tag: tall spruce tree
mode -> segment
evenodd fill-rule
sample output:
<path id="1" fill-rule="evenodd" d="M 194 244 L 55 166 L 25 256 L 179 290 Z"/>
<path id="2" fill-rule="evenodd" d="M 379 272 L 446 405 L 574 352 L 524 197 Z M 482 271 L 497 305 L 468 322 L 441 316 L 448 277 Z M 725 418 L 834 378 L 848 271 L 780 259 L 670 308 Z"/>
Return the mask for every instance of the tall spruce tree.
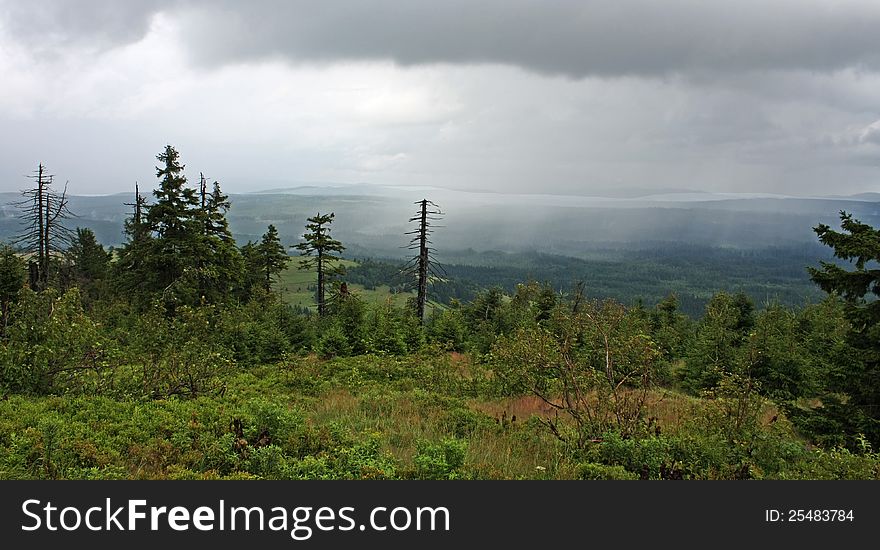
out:
<path id="1" fill-rule="evenodd" d="M 149 248 L 147 263 L 153 277 L 154 289 L 162 292 L 182 295 L 187 293 L 189 280 L 185 280 L 185 275 L 194 275 L 202 230 L 198 214 L 199 210 L 198 198 L 194 189 L 186 187 L 187 180 L 183 172 L 184 167 L 179 160 L 179 154 L 171 145 L 167 145 L 164 151 L 156 157 L 162 164 L 156 168 L 160 187 L 152 192 L 156 201 L 148 207 L 146 221 L 154 237 Z"/>
<path id="2" fill-rule="evenodd" d="M 204 231 L 204 235 L 216 237 L 225 242 L 232 242 L 233 238 L 231 233 L 226 215 L 231 206 L 228 195 L 223 194 L 219 182 L 214 181 L 211 193 L 204 193 L 202 197 L 202 204 Z"/>
<path id="3" fill-rule="evenodd" d="M 219 182 L 213 181 L 212 191 L 207 191 L 207 181 L 202 173 L 200 180 L 198 219 L 201 225 L 201 234 L 196 253 L 197 266 L 199 277 L 199 294 L 201 298 L 211 302 L 225 301 L 240 283 L 243 276 L 244 265 L 241 254 L 236 246 L 228 224 L 226 215 L 231 205 L 227 195 L 222 193 Z"/>
<path id="4" fill-rule="evenodd" d="M 848 362 L 848 371 L 840 375 L 826 376 L 826 391 L 820 413 L 825 420 L 848 432 L 850 446 L 855 446 L 855 437 L 862 433 L 876 449 L 880 449 L 880 298 L 880 231 L 853 218 L 851 214 L 840 212 L 841 231 L 835 231 L 823 223 L 813 229 L 822 243 L 832 248 L 836 257 L 854 264 L 852 270 L 830 262 L 821 262 L 821 268 L 808 268 L 812 280 L 826 292 L 841 297 L 844 302 L 844 314 L 850 325 L 847 336 L 848 342 L 857 355 L 857 360 Z"/>
<path id="5" fill-rule="evenodd" d="M 208 193 L 206 180 L 202 177 L 199 190 L 188 187 L 178 152 L 169 144 L 157 158 L 161 164 L 156 168 L 160 186 L 152 192 L 156 200 L 148 205 L 136 191 L 133 215 L 125 224 L 129 240 L 121 251 L 116 273 L 117 284 L 133 299 L 142 303 L 159 293 L 167 303 L 180 302 L 194 304 L 201 302 L 219 302 L 227 300 L 242 278 L 243 262 L 229 230 L 225 216 L 230 204 L 215 181 L 212 193 Z"/>
<path id="6" fill-rule="evenodd" d="M 109 267 L 110 255 L 97 240 L 92 229 L 76 227 L 76 235 L 67 252 L 74 264 L 75 271 L 79 280 L 92 281 L 104 278 Z"/>
<path id="7" fill-rule="evenodd" d="M 306 232 L 303 236 L 303 241 L 294 246 L 307 258 L 300 260 L 300 267 L 304 269 L 315 269 L 317 274 L 316 299 L 319 315 L 323 316 L 326 312 L 326 288 L 328 276 L 343 273 L 343 269 L 339 262 L 340 258 L 337 254 L 342 252 L 346 248 L 341 243 L 330 236 L 330 226 L 334 218 L 334 213 L 322 215 L 319 213 L 307 219 Z"/>
<path id="8" fill-rule="evenodd" d="M 262 237 L 260 242 L 255 248 L 255 256 L 261 276 L 261 283 L 266 293 L 270 293 L 273 280 L 286 268 L 289 257 L 285 249 L 280 240 L 277 230 L 274 225 L 269 224 L 267 231 Z"/>

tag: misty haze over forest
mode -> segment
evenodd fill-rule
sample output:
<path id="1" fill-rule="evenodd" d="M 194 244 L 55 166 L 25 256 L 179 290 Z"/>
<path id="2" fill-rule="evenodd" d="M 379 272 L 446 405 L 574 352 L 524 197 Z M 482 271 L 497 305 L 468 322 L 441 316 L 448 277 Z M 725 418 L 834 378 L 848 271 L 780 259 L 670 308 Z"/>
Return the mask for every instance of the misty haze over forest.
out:
<path id="1" fill-rule="evenodd" d="M 649 195 L 591 197 L 458 192 L 444 189 L 409 188 L 368 185 L 310 186 L 231 196 L 230 227 L 238 242 L 258 239 L 269 223 L 277 226 L 286 244 L 296 244 L 306 218 L 318 210 L 337 213 L 336 232 L 363 255 L 402 256 L 413 202 L 427 196 L 442 206 L 445 216 L 434 238 L 440 249 L 495 250 L 513 252 L 540 250 L 547 253 L 587 257 L 601 248 L 650 248 L 661 243 L 743 248 L 818 245 L 811 227 L 819 223 L 834 223 L 840 210 L 850 211 L 867 223 L 880 222 L 880 205 L 873 194 L 850 197 L 802 198 L 775 196 L 723 195 L 678 192 L 656 193 Z M 133 193 L 91 197 L 73 196 L 69 207 L 77 216 L 70 224 L 94 228 L 100 241 L 110 246 L 124 243 L 123 222 L 129 214 Z M 20 230 L 19 210 L 11 205 L 21 197 L 15 193 L 0 194 L 0 237 L 9 238 Z"/>

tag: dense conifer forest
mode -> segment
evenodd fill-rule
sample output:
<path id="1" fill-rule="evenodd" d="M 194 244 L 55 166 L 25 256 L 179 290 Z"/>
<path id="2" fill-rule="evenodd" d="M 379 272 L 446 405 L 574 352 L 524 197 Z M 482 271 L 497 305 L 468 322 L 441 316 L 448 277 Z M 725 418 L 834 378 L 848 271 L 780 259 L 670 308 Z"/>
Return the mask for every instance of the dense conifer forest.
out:
<path id="1" fill-rule="evenodd" d="M 283 242 L 272 224 L 258 240 L 235 242 L 227 218 L 231 202 L 217 181 L 187 181 L 179 152 L 169 145 L 157 157 L 157 180 L 151 194 L 132 190 L 123 246 L 105 248 L 89 227 L 76 227 L 66 193 L 40 164 L 19 205 L 23 231 L 0 251 L 0 336 L 0 478 L 45 479 L 117 478 L 210 479 L 877 479 L 880 475 L 880 231 L 841 212 L 839 230 L 820 223 L 814 229 L 822 251 L 812 261 L 791 250 L 791 272 L 778 272 L 771 286 L 749 280 L 772 252 L 708 255 L 701 248 L 683 249 L 679 265 L 662 256 L 628 256 L 628 270 L 556 255 L 520 254 L 514 262 L 502 255 L 460 252 L 445 265 L 438 264 L 418 214 L 411 221 L 414 262 L 346 256 L 346 243 L 333 237 L 334 212 L 317 212 L 305 222 L 299 242 Z M 676 274 L 685 269 L 700 272 L 702 298 L 679 299 Z M 809 266 L 810 288 L 787 293 Z M 711 288 L 722 270 L 737 288 Z M 294 300 L 289 287 L 295 276 L 306 300 Z"/>

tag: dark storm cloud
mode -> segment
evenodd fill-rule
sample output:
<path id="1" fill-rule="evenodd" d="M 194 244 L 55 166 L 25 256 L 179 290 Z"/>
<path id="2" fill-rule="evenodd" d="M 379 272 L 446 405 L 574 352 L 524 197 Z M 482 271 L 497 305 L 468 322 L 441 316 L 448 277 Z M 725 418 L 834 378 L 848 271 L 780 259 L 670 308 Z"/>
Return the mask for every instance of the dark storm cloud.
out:
<path id="1" fill-rule="evenodd" d="M 607 0 L 554 2 L 545 0 L 447 0 L 434 2 L 389 0 L 305 1 L 269 0 L 238 1 L 160 0 L 146 2 L 41 0 L 5 4 L 6 18 L 18 35 L 37 41 L 42 31 L 72 40 L 134 41 L 141 37 L 152 13 L 160 10 L 185 16 L 181 34 L 196 62 L 222 64 L 274 57 L 299 62 L 347 60 L 392 60 L 402 65 L 434 63 L 495 63 L 515 65 L 538 73 L 567 75 L 571 77 L 729 72 L 753 70 L 802 70 L 831 71 L 847 67 L 880 70 L 880 2 L 847 0 L 664 0 Z"/>
<path id="2" fill-rule="evenodd" d="M 880 68 L 880 3 L 800 0 L 722 1 L 692 0 L 614 0 L 549 2 L 516 0 L 419 2 L 357 1 L 333 2 L 249 1 L 247 10 L 233 9 L 239 2 L 226 2 L 228 9 L 204 8 L 205 33 L 188 32 L 194 51 L 203 59 L 217 62 L 277 55 L 299 60 L 387 58 L 404 65 L 435 62 L 511 64 L 542 73 L 557 73 L 577 77 L 592 75 L 654 75 L 692 71 L 730 71 L 760 69 L 806 69 L 823 71 L 852 66 Z"/>

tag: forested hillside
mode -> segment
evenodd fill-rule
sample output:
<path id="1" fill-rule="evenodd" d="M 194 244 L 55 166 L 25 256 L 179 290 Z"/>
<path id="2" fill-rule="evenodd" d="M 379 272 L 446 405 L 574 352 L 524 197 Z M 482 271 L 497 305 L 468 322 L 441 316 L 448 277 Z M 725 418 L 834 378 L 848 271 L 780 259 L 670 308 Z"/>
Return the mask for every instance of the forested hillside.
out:
<path id="1" fill-rule="evenodd" d="M 1 338 L 0 357 L 0 478 L 543 479 L 823 479 L 880 477 L 880 372 L 879 231 L 843 213 L 840 232 L 816 221 L 817 246 L 753 252 L 682 248 L 674 258 L 662 250 L 620 250 L 611 262 L 543 254 L 450 252 L 441 266 L 428 252 L 427 227 L 415 216 L 399 222 L 415 235 L 414 270 L 404 270 L 398 260 L 355 259 L 333 228 L 340 214 L 316 209 L 301 230 L 293 255 L 273 223 L 256 240 L 236 242 L 226 217 L 232 204 L 216 181 L 187 182 L 178 152 L 170 145 L 159 155 L 155 190 L 131 196 L 123 246 L 108 250 L 88 227 L 63 227 L 66 192 L 38 173 L 24 204 L 25 233 L 0 253 Z"/>
<path id="2" fill-rule="evenodd" d="M 626 305 L 655 306 L 671 293 L 676 294 L 680 310 L 695 319 L 700 317 L 712 295 L 721 290 L 733 293 L 743 292 L 752 297 L 759 309 L 771 304 L 799 307 L 820 301 L 824 294 L 810 279 L 806 268 L 822 260 L 835 261 L 830 250 L 817 244 L 808 246 L 754 249 L 730 249 L 659 242 L 652 247 L 647 245 L 634 249 L 607 248 L 593 251 L 590 258 L 578 258 L 540 253 L 515 253 L 464 251 L 444 251 L 442 257 L 447 276 L 437 281 L 433 288 L 434 299 L 445 304 L 451 300 L 470 301 L 481 291 L 497 287 L 512 295 L 520 282 L 532 280 L 547 284 L 561 294 L 568 293 L 581 281 L 590 297 L 612 298 Z M 369 289 L 391 284 L 390 290 L 400 289 L 404 282 L 399 276 L 400 260 L 367 258 L 347 271 L 346 279 Z"/>

